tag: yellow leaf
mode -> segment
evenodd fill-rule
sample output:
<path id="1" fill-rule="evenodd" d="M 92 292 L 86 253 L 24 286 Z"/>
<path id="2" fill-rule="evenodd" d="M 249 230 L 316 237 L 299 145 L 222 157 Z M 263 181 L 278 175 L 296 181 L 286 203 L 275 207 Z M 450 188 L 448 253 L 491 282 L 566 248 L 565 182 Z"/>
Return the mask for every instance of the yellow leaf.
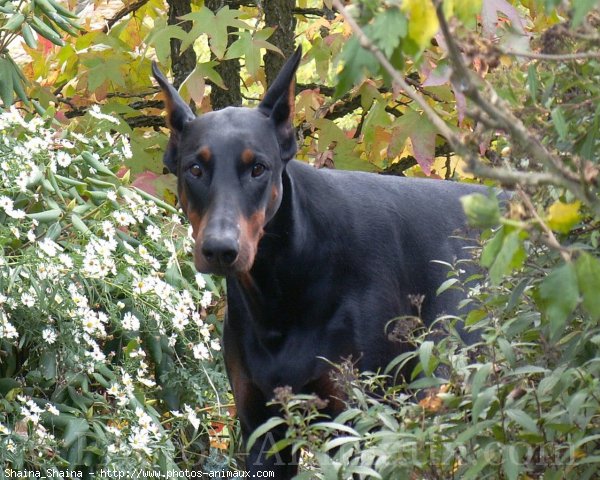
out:
<path id="1" fill-rule="evenodd" d="M 480 14 L 482 7 L 482 0 L 456 0 L 455 11 L 456 14 L 462 22 L 468 25 L 473 25 L 476 21 L 477 15 Z"/>
<path id="2" fill-rule="evenodd" d="M 552 230 L 562 233 L 568 233 L 573 227 L 576 224 L 582 219 L 579 210 L 582 202 L 578 201 L 571 203 L 565 203 L 557 201 L 548 208 L 547 223 Z"/>
<path id="3" fill-rule="evenodd" d="M 439 24 L 434 7 L 431 0 L 406 0 L 403 4 L 402 10 L 409 16 L 408 35 L 418 46 L 422 50 L 428 45 L 431 39 L 437 32 L 439 28 Z"/>

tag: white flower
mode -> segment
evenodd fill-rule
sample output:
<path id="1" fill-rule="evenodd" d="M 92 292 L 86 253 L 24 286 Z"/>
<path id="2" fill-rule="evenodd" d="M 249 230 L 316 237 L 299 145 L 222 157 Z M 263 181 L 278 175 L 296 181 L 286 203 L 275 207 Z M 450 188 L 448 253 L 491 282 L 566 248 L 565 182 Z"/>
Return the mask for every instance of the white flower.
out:
<path id="1" fill-rule="evenodd" d="M 42 252 L 44 252 L 47 256 L 51 257 L 55 257 L 59 251 L 63 250 L 59 245 L 49 238 L 45 238 L 42 242 L 38 242 L 38 246 Z"/>
<path id="2" fill-rule="evenodd" d="M 58 409 L 53 405 L 49 403 L 46 406 L 46 410 L 53 415 L 58 416 L 60 413 Z"/>
<path id="3" fill-rule="evenodd" d="M 71 163 L 72 161 L 72 158 L 70 154 L 63 150 L 59 150 L 56 156 L 56 160 L 59 166 L 67 168 Z"/>
<path id="4" fill-rule="evenodd" d="M 56 341 L 58 336 L 55 330 L 51 328 L 47 328 L 42 331 L 42 336 L 44 341 L 50 345 L 54 344 Z"/>
<path id="5" fill-rule="evenodd" d="M 126 330 L 134 331 L 138 331 L 140 327 L 140 322 L 138 318 L 130 312 L 126 312 L 124 316 L 122 322 L 122 327 Z"/>
<path id="6" fill-rule="evenodd" d="M 72 258 L 68 255 L 63 253 L 58 256 L 59 261 L 62 265 L 64 268 L 69 270 L 72 269 L 74 264 Z"/>
<path id="7" fill-rule="evenodd" d="M 200 421 L 195 412 L 192 408 L 187 405 L 184 405 L 184 410 L 186 414 L 186 416 L 188 420 L 196 430 L 198 429 L 200 425 Z"/>
<path id="8" fill-rule="evenodd" d="M 120 390 L 117 384 L 115 383 L 114 383 L 107 389 L 107 393 L 110 395 L 114 396 L 118 396 L 120 392 Z"/>
<path id="9" fill-rule="evenodd" d="M 174 328 L 179 331 L 182 331 L 189 322 L 186 312 L 177 312 L 174 316 L 172 322 Z"/>
<path id="10" fill-rule="evenodd" d="M 197 272 L 195 274 L 195 279 L 199 289 L 204 289 L 206 285 L 206 282 L 203 275 L 201 273 Z"/>
<path id="11" fill-rule="evenodd" d="M 219 340 L 217 339 L 213 339 L 210 343 L 211 348 L 216 351 L 220 351 L 221 350 L 221 346 Z"/>
<path id="12" fill-rule="evenodd" d="M 139 430 L 136 434 L 131 434 L 129 438 L 129 443 L 132 450 L 142 451 L 148 455 L 150 455 L 152 452 L 148 444 L 150 440 L 147 432 L 143 430 Z"/>
<path id="13" fill-rule="evenodd" d="M 209 291 L 204 291 L 203 296 L 202 294 L 202 299 L 200 300 L 200 304 L 203 308 L 207 308 L 210 304 L 212 300 L 212 293 Z"/>
<path id="14" fill-rule="evenodd" d="M 108 425 L 105 427 L 107 431 L 108 432 L 112 434 L 116 437 L 120 437 L 122 436 L 122 432 L 116 427 L 109 425 Z"/>
<path id="15" fill-rule="evenodd" d="M 24 292 L 21 298 L 21 302 L 22 302 L 24 306 L 31 308 L 35 305 L 35 298 L 31 293 L 27 292 Z"/>
<path id="16" fill-rule="evenodd" d="M 157 384 L 152 380 L 143 376 L 138 376 L 138 381 L 145 386 L 150 388 L 155 386 Z"/>
<path id="17" fill-rule="evenodd" d="M 5 211 L 14 209 L 13 208 L 13 204 L 14 206 L 12 199 L 6 196 L 2 196 L 1 198 L 0 196 L 0 208 L 4 209 Z"/>
<path id="18" fill-rule="evenodd" d="M 111 136 L 109 132 L 105 132 L 105 136 L 106 140 L 110 146 L 113 146 L 115 141 L 113 137 Z"/>
<path id="19" fill-rule="evenodd" d="M 146 234 L 155 242 L 159 240 L 161 236 L 161 232 L 159 228 L 153 225 L 149 225 L 146 230 Z"/>
<path id="20" fill-rule="evenodd" d="M 101 119 L 106 120 L 114 124 L 119 125 L 120 123 L 118 119 L 112 116 L 105 114 L 100 111 L 100 109 L 99 105 L 93 105 L 88 111 L 91 116 L 98 119 L 103 120 Z"/>
<path id="21" fill-rule="evenodd" d="M 135 218 L 130 214 L 124 211 L 115 211 L 114 213 L 113 211 L 113 216 L 119 226 L 127 226 L 135 224 L 136 222 Z"/>
<path id="22" fill-rule="evenodd" d="M 3 312 L 1 312 L 0 319 L 0 339 L 16 339 L 20 337 L 14 326 L 4 318 Z"/>
<path id="23" fill-rule="evenodd" d="M 129 141 L 125 136 L 121 137 L 121 138 L 123 145 L 122 149 L 123 155 L 124 157 L 128 159 L 132 158 L 133 154 L 130 145 Z"/>
<path id="24" fill-rule="evenodd" d="M 7 215 L 15 219 L 21 219 L 25 218 L 26 215 L 24 211 L 11 209 L 12 210 L 6 210 Z"/>
<path id="25" fill-rule="evenodd" d="M 5 213 L 9 216 L 16 219 L 21 219 L 25 217 L 25 212 L 21 210 L 14 210 L 14 204 L 12 199 L 6 196 L 2 196 L 0 199 L 0 208 L 4 209 Z"/>
<path id="26" fill-rule="evenodd" d="M 200 360 L 209 360 L 210 358 L 210 354 L 208 348 L 202 343 L 200 343 L 193 346 L 193 355 L 195 359 Z"/>

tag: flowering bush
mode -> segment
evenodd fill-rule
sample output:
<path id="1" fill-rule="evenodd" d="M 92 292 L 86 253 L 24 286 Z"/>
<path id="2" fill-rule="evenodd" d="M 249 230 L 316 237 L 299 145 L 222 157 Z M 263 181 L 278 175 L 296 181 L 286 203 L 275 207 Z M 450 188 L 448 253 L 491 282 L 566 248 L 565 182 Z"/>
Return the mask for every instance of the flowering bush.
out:
<path id="1" fill-rule="evenodd" d="M 208 453 L 212 423 L 226 416 L 225 399 L 218 394 L 228 390 L 219 355 L 218 324 L 210 309 L 219 304 L 220 291 L 211 278 L 195 272 L 191 259 L 192 238 L 177 209 L 129 185 L 128 174 L 115 174 L 131 151 L 126 138 L 109 132 L 120 121 L 92 108 L 90 130 L 78 133 L 35 117 L 27 121 L 14 109 L 0 115 L 0 465 L 15 468 L 109 467 L 119 469 L 147 467 L 169 469 L 199 465 L 200 454 Z"/>

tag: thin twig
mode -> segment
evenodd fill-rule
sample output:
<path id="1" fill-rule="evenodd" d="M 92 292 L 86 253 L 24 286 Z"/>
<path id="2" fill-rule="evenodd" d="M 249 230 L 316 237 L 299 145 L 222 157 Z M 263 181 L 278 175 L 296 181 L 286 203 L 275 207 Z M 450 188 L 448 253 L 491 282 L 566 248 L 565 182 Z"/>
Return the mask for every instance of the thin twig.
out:
<path id="1" fill-rule="evenodd" d="M 558 62 L 578 60 L 596 58 L 600 58 L 600 52 L 583 52 L 559 54 L 549 54 L 533 52 L 521 52 L 499 48 L 500 54 L 506 55 L 526 58 L 538 60 L 556 61 Z"/>
<path id="2" fill-rule="evenodd" d="M 150 0 L 138 0 L 134 2 L 125 6 L 120 10 L 112 17 L 106 20 L 106 24 L 102 29 L 103 33 L 108 33 L 111 28 L 121 19 L 131 13 L 135 12 L 146 4 Z"/>

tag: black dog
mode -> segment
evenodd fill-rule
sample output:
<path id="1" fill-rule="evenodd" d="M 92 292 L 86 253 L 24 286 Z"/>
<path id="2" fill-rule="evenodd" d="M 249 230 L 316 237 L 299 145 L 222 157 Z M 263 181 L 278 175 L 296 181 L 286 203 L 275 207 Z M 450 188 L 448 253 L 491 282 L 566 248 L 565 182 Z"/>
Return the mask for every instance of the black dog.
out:
<path id="1" fill-rule="evenodd" d="M 294 99 L 294 77 L 301 58 L 300 48 L 288 61 L 256 110 L 231 107 L 196 117 L 154 64 L 153 73 L 164 92 L 171 136 L 164 159 L 169 170 L 177 175 L 179 202 L 192 225 L 195 239 L 195 265 L 199 271 L 226 276 L 228 313 L 224 326 L 223 345 L 226 365 L 245 439 L 275 412 L 266 407 L 276 387 L 289 385 L 296 393 L 315 393 L 331 400 L 327 411 L 333 415 L 342 407 L 329 374 L 331 367 L 320 356 L 335 362 L 352 355 L 361 370 L 377 370 L 408 348 L 406 343 L 389 341 L 384 331 L 387 322 L 397 317 L 416 314 L 410 295 L 425 295 L 420 315 L 427 326 L 441 314 L 455 312 L 460 296 L 453 290 L 436 297 L 436 290 L 446 278 L 447 269 L 431 260 L 451 261 L 467 256 L 462 243 L 451 235 L 466 224 L 459 197 L 482 189 L 452 182 L 391 177 L 365 173 L 316 169 L 293 159 L 298 147 L 290 120 Z M 269 447 L 283 432 L 257 442 L 248 455 L 247 466 L 251 471 L 274 470 L 278 479 L 291 478 L 298 468 L 289 450 L 274 456 L 265 455 Z"/>

